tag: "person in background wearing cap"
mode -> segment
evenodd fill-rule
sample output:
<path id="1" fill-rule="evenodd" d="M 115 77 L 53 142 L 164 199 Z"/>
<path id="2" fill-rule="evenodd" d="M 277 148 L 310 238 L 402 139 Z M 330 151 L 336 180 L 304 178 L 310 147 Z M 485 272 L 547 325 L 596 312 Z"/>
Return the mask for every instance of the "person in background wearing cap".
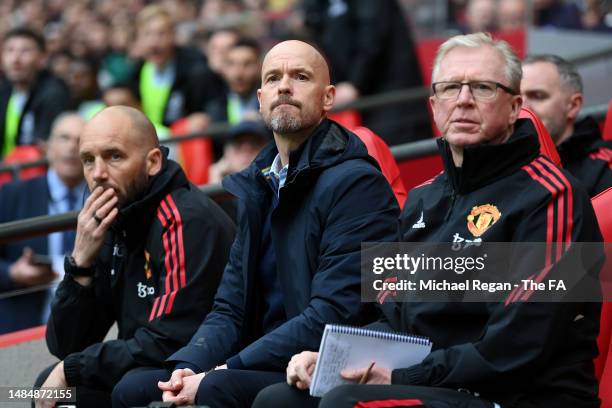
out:
<path id="1" fill-rule="evenodd" d="M 271 138 L 270 132 L 265 127 L 263 123 L 256 121 L 244 121 L 230 129 L 230 138 L 226 143 L 223 150 L 223 156 L 211 166 L 209 176 L 209 183 L 215 183 L 220 182 L 226 176 L 240 171 L 244 169 L 254 160 L 257 155 Z"/>

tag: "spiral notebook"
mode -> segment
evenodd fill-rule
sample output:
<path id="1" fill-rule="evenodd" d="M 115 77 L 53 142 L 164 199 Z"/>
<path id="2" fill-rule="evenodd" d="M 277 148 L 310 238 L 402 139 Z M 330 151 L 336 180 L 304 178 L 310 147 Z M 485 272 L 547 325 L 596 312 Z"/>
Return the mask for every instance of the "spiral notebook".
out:
<path id="1" fill-rule="evenodd" d="M 333 325 L 328 324 L 325 328 L 320 345 L 319 352 L 310 388 L 310 395 L 320 397 L 336 386 L 351 383 L 340 376 L 340 371 L 346 368 L 360 368 L 367 367 L 373 360 L 377 366 L 392 369 L 409 367 L 422 361 L 431 351 L 432 343 L 428 338 L 347 326 Z"/>

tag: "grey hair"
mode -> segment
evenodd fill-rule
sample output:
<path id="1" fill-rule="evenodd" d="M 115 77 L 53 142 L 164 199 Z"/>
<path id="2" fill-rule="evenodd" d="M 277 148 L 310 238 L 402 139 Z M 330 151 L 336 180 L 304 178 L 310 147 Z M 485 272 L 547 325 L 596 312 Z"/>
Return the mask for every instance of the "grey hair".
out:
<path id="1" fill-rule="evenodd" d="M 523 65 L 533 64 L 535 63 L 544 62 L 553 64 L 556 68 L 560 78 L 561 85 L 570 90 L 577 93 L 583 93 L 583 84 L 581 76 L 576 70 L 573 64 L 556 55 L 550 54 L 540 54 L 526 57 L 523 62 Z"/>
<path id="2" fill-rule="evenodd" d="M 521 62 L 513 49 L 506 41 L 500 40 L 494 40 L 489 33 L 480 32 L 466 35 L 458 35 L 450 38 L 439 47 L 435 58 L 432 73 L 432 82 L 434 82 L 438 74 L 442 59 L 453 49 L 458 47 L 477 48 L 485 46 L 491 47 L 497 50 L 503 58 L 505 67 L 504 72 L 505 77 L 508 82 L 510 87 L 518 93 L 520 88 L 520 84 L 522 77 L 522 73 Z"/>
<path id="3" fill-rule="evenodd" d="M 84 124 L 86 121 L 83 117 L 82 115 L 75 111 L 64 111 L 57 116 L 52 123 L 49 137 L 55 136 L 58 125 L 65 119 L 69 117 L 76 117 L 81 118 Z"/>

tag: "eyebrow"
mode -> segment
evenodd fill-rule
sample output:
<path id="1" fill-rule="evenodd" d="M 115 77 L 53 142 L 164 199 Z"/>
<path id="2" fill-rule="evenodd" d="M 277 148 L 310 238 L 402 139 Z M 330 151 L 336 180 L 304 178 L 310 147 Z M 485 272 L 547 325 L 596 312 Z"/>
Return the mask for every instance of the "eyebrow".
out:
<path id="1" fill-rule="evenodd" d="M 289 72 L 292 73 L 299 72 L 303 72 L 311 76 L 314 76 L 314 71 L 304 66 L 298 66 L 290 69 Z M 271 74 L 276 74 L 281 72 L 283 70 L 280 68 L 276 67 L 268 70 L 263 73 L 263 77 L 267 77 Z"/>

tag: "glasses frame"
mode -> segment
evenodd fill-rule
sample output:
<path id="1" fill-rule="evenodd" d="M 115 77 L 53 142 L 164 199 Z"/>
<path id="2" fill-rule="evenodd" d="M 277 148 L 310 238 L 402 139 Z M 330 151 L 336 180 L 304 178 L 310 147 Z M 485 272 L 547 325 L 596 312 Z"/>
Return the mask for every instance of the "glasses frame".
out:
<path id="1" fill-rule="evenodd" d="M 501 89 L 511 95 L 517 95 L 519 94 L 509 87 L 495 81 L 477 80 L 479 81 L 469 81 L 465 82 L 451 81 L 441 81 L 432 83 L 431 87 L 433 95 L 440 99 L 447 100 L 452 99 L 454 96 L 448 97 L 440 97 L 436 92 L 436 86 L 440 84 L 458 84 L 461 86 L 457 94 L 454 98 L 458 98 L 464 85 L 467 85 L 473 98 L 483 100 L 490 100 L 494 99 L 497 95 L 497 90 Z M 473 92 L 472 85 L 482 83 L 495 85 L 495 91 L 494 95 L 489 98 L 476 97 Z"/>

